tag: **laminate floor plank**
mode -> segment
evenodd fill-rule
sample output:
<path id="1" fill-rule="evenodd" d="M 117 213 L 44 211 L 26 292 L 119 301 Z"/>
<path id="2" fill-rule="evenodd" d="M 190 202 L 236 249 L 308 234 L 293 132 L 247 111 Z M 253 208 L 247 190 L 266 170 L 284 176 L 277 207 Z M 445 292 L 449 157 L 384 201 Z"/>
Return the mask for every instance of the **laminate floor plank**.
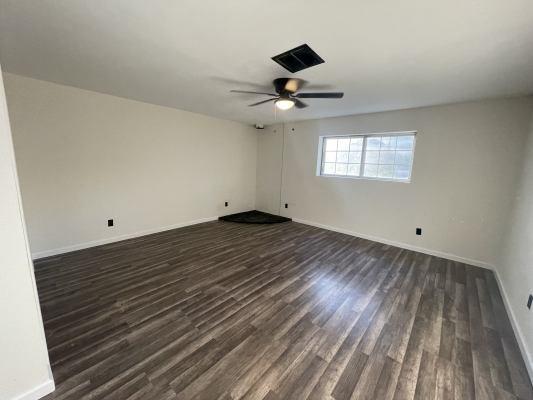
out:
<path id="1" fill-rule="evenodd" d="M 444 399 L 500 399 L 533 400 L 533 389 L 492 271 L 294 222 L 269 225 L 251 225 L 214 221 L 69 253 L 35 261 L 36 278 L 56 389 L 46 400 L 114 399 L 149 400 L 239 400 Z"/>

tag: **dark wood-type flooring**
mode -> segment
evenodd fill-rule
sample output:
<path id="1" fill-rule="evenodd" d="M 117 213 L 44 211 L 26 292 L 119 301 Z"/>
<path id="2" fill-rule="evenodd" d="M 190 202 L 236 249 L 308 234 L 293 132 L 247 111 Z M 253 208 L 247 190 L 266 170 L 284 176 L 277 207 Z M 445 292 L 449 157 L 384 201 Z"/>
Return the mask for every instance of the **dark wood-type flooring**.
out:
<path id="1" fill-rule="evenodd" d="M 331 400 L 358 399 L 533 399 L 532 387 L 492 271 L 292 222 L 274 225 L 245 225 L 215 221 L 36 261 L 35 267 L 50 356 L 57 389 L 48 399 L 148 399 L 159 400 L 182 399 L 296 399 Z"/>

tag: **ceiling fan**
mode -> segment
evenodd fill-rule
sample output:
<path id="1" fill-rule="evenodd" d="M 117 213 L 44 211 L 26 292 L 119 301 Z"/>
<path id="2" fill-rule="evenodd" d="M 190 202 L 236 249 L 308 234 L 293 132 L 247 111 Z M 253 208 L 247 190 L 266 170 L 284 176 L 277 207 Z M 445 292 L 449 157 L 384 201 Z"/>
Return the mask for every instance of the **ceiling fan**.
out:
<path id="1" fill-rule="evenodd" d="M 308 83 L 304 80 L 295 78 L 278 78 L 273 81 L 274 89 L 276 93 L 257 92 L 253 91 L 235 90 L 231 90 L 231 92 L 238 93 L 258 94 L 261 95 L 271 96 L 272 98 L 248 105 L 251 107 L 274 101 L 276 107 L 281 110 L 288 110 L 294 106 L 297 108 L 303 108 L 307 107 L 307 104 L 301 101 L 302 98 L 308 98 L 337 99 L 343 97 L 344 93 L 340 92 L 327 92 L 305 93 L 298 93 L 298 91 Z"/>

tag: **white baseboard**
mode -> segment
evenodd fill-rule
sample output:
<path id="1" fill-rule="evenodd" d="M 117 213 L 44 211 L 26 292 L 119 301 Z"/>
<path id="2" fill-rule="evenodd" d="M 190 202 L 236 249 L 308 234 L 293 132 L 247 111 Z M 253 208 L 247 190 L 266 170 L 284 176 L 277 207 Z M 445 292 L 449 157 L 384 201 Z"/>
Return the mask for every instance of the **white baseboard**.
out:
<path id="1" fill-rule="evenodd" d="M 49 379 L 44 382 L 36 387 L 12 399 L 13 400 L 38 400 L 51 393 L 55 390 L 55 386 L 50 366 L 48 366 Z"/>
<path id="2" fill-rule="evenodd" d="M 345 229 L 322 224 L 316 222 L 293 218 L 293 221 L 345 234 L 381 243 L 414 251 L 447 259 L 492 270 L 495 270 L 494 266 L 485 262 L 478 260 L 463 257 L 452 254 L 420 247 L 404 243 L 381 238 L 352 231 Z"/>
<path id="3" fill-rule="evenodd" d="M 32 259 L 34 260 L 45 257 L 53 256 L 79 250 L 116 242 L 124 240 L 161 232 L 206 222 L 212 221 L 219 218 L 215 216 L 175 224 L 163 227 L 150 229 L 133 233 L 82 243 L 49 250 L 32 253 Z"/>
<path id="4" fill-rule="evenodd" d="M 527 347 L 526 342 L 523 335 L 512 308 L 510 305 L 509 299 L 498 272 L 495 268 L 494 273 L 499 289 L 503 299 L 504 305 L 508 315 L 520 349 L 521 353 L 526 365 L 530 379 L 533 381 L 533 359 Z"/>

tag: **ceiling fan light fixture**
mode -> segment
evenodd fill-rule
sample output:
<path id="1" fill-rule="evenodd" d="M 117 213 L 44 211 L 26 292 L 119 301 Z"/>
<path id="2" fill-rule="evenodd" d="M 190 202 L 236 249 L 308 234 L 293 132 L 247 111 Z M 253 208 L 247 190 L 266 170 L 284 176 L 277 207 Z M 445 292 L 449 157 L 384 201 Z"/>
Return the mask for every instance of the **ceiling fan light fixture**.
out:
<path id="1" fill-rule="evenodd" d="M 281 98 L 275 101 L 275 103 L 276 107 L 281 110 L 287 110 L 291 108 L 295 105 L 295 102 L 293 100 L 284 98 Z"/>

